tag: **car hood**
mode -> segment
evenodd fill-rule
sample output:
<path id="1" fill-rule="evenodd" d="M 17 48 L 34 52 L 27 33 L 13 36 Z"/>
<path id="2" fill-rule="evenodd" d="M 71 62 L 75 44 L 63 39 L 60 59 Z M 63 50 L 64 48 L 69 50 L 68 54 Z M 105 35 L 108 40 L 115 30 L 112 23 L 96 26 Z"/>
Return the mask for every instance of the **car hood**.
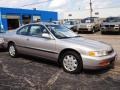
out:
<path id="1" fill-rule="evenodd" d="M 94 25 L 94 23 L 81 23 L 81 25 Z"/>
<path id="2" fill-rule="evenodd" d="M 109 51 L 110 50 L 113 48 L 109 45 L 103 42 L 92 40 L 86 38 L 78 37 L 77 37 L 75 38 L 64 39 L 65 42 L 69 42 L 70 43 L 75 44 L 89 48 L 96 51 L 105 50 Z"/>
<path id="3" fill-rule="evenodd" d="M 106 22 L 102 23 L 102 25 L 119 25 L 120 23 L 120 22 Z"/>
<path id="4" fill-rule="evenodd" d="M 63 25 L 66 27 L 70 29 L 76 25 Z"/>
<path id="5" fill-rule="evenodd" d="M 83 28 L 87 28 L 88 25 L 91 26 L 95 25 L 93 24 L 95 23 L 80 23 L 80 27 Z"/>

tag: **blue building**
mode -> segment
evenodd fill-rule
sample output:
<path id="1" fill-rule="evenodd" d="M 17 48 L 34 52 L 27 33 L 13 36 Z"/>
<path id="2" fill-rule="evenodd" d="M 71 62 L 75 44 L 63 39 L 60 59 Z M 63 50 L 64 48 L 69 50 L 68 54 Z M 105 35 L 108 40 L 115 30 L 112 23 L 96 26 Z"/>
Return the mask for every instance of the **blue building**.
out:
<path id="1" fill-rule="evenodd" d="M 34 10 L 22 9 L 10 8 L 6 8 L 0 7 L 0 24 L 4 29 L 5 30 L 10 30 L 15 29 L 22 25 L 35 22 L 40 21 L 46 22 L 47 20 L 47 22 L 50 21 L 56 21 L 58 20 L 58 16 L 57 12 L 48 11 L 44 11 L 33 9 Z"/>

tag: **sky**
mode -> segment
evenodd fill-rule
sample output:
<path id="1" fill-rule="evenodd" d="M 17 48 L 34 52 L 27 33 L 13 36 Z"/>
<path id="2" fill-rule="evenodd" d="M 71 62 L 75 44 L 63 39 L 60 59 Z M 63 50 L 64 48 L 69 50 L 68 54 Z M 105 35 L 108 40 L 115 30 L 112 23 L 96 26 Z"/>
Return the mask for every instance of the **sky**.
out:
<path id="1" fill-rule="evenodd" d="M 18 8 L 31 9 L 36 8 L 38 10 L 44 10 L 53 11 L 57 11 L 59 15 L 59 19 L 68 18 L 80 18 L 89 17 L 90 14 L 88 13 L 90 12 L 89 7 L 89 1 L 91 0 L 0 0 L 0 7 L 5 7 Z M 93 6 L 93 16 L 105 17 L 114 16 L 120 16 L 120 0 L 92 0 Z M 99 12 L 99 15 L 95 15 L 95 12 Z M 31 3 L 36 3 L 37 1 L 37 4 L 31 5 Z M 69 16 L 69 14 L 72 14 L 72 16 Z"/>

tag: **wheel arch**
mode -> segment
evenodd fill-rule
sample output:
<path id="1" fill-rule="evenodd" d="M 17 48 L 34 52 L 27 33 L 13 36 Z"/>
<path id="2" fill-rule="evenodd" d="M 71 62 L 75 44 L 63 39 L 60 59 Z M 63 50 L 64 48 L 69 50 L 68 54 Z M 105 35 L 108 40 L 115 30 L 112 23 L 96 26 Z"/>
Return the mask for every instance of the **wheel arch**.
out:
<path id="1" fill-rule="evenodd" d="M 67 49 L 62 50 L 59 55 L 58 58 L 58 62 L 61 66 L 61 57 L 65 52 L 72 51 L 78 54 L 82 60 L 81 55 L 78 51 L 77 51 L 73 49 L 69 48 L 65 48 Z"/>
<path id="2" fill-rule="evenodd" d="M 7 49 L 8 48 L 10 44 L 15 44 L 13 41 L 9 41 L 7 45 Z"/>

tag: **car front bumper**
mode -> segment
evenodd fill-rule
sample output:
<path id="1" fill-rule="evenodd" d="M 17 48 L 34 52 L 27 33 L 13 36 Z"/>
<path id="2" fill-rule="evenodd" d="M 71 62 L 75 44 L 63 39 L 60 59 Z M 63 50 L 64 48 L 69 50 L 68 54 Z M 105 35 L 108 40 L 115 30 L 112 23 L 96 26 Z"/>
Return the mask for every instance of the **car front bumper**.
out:
<path id="1" fill-rule="evenodd" d="M 101 31 L 104 32 L 119 32 L 120 30 L 119 28 L 101 28 Z"/>
<path id="2" fill-rule="evenodd" d="M 4 47 L 3 43 L 0 43 L 0 48 L 4 48 Z"/>
<path id="3" fill-rule="evenodd" d="M 92 31 L 92 28 L 79 28 L 79 31 Z"/>
<path id="4" fill-rule="evenodd" d="M 113 53 L 107 56 L 97 57 L 93 57 L 82 55 L 83 64 L 83 68 L 86 69 L 99 69 L 107 67 L 111 65 L 112 64 L 114 64 L 114 62 L 117 58 L 117 56 L 116 52 L 113 52 Z"/>

